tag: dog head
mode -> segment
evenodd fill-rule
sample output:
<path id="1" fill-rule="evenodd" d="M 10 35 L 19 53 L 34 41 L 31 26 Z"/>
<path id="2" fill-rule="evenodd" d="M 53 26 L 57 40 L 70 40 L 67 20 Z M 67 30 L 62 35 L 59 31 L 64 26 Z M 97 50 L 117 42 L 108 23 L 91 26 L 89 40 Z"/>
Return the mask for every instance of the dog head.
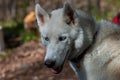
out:
<path id="1" fill-rule="evenodd" d="M 83 40 L 84 42 L 83 35 L 83 31 L 81 27 L 79 25 L 79 21 L 76 12 L 71 6 L 69 3 L 65 3 L 63 7 L 63 8 L 52 11 L 49 15 L 39 4 L 36 4 L 35 12 L 36 12 L 37 21 L 41 35 L 42 44 L 46 46 L 46 54 L 44 62 L 46 66 L 53 69 L 51 70 L 55 73 L 57 73 L 61 72 L 63 65 L 66 59 L 68 59 L 70 54 L 69 51 L 73 49 L 70 48 L 74 45 L 78 49 L 80 49 L 83 45 Z M 79 36 L 79 40 L 77 40 L 78 38 Z M 73 53 L 72 57 L 74 55 Z"/>

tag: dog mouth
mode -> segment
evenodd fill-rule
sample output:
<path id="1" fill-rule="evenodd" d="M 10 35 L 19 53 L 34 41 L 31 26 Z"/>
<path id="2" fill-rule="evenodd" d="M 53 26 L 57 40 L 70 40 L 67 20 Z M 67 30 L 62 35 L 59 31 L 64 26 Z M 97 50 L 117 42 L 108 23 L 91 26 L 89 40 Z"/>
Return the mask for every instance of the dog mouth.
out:
<path id="1" fill-rule="evenodd" d="M 67 58 L 68 60 L 68 53 L 65 57 L 65 58 L 61 66 L 55 67 L 55 66 L 53 67 L 49 67 L 52 73 L 57 74 L 58 74 L 62 71 L 64 64 L 66 60 Z M 69 50 L 66 52 L 69 53 Z"/>
<path id="2" fill-rule="evenodd" d="M 54 68 L 55 67 L 51 68 L 51 70 L 54 74 L 58 74 L 62 71 L 65 61 L 68 57 L 67 56 L 67 55 L 65 57 L 66 59 L 64 59 L 63 63 L 60 67 Z M 67 53 L 70 51 L 68 49 Z"/>
<path id="3" fill-rule="evenodd" d="M 55 74 L 58 74 L 62 71 L 63 67 L 64 66 L 62 66 L 55 68 L 51 68 L 51 72 Z"/>

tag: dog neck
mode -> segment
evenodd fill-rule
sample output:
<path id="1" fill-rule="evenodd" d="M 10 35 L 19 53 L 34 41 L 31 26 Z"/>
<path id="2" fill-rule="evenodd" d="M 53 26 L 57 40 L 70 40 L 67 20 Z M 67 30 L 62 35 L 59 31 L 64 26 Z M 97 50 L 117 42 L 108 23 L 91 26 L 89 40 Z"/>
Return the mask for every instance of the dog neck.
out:
<path id="1" fill-rule="evenodd" d="M 70 60 L 71 61 L 75 63 L 77 63 L 83 59 L 87 51 L 91 48 L 95 41 L 98 31 L 98 29 L 97 29 L 93 37 L 93 40 L 91 44 L 78 56 Z"/>

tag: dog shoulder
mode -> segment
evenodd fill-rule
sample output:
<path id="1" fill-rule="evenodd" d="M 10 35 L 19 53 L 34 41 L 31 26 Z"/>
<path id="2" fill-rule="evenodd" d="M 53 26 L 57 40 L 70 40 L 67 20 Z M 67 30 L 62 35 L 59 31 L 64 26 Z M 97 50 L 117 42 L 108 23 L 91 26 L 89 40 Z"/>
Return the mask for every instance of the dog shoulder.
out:
<path id="1" fill-rule="evenodd" d="M 97 27 L 102 31 L 104 32 L 105 31 L 110 33 L 120 31 L 120 26 L 117 26 L 119 25 L 112 23 L 114 22 L 103 20 L 102 20 L 97 23 Z"/>
<path id="2" fill-rule="evenodd" d="M 101 21 L 97 23 L 98 32 L 97 39 L 99 42 L 100 42 L 106 39 L 110 39 L 111 38 L 113 40 L 119 40 L 120 38 L 120 26 L 117 25 L 109 21 L 103 20 L 101 20 Z"/>

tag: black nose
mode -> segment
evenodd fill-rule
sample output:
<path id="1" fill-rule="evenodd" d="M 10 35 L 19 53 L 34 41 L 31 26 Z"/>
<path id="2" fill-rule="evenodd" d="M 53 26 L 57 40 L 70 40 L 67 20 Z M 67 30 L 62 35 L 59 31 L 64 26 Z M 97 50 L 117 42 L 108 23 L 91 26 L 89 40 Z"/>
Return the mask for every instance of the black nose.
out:
<path id="1" fill-rule="evenodd" d="M 55 61 L 53 60 L 52 60 L 46 59 L 48 60 L 45 60 L 44 64 L 48 67 L 50 68 L 54 66 L 55 65 Z"/>

